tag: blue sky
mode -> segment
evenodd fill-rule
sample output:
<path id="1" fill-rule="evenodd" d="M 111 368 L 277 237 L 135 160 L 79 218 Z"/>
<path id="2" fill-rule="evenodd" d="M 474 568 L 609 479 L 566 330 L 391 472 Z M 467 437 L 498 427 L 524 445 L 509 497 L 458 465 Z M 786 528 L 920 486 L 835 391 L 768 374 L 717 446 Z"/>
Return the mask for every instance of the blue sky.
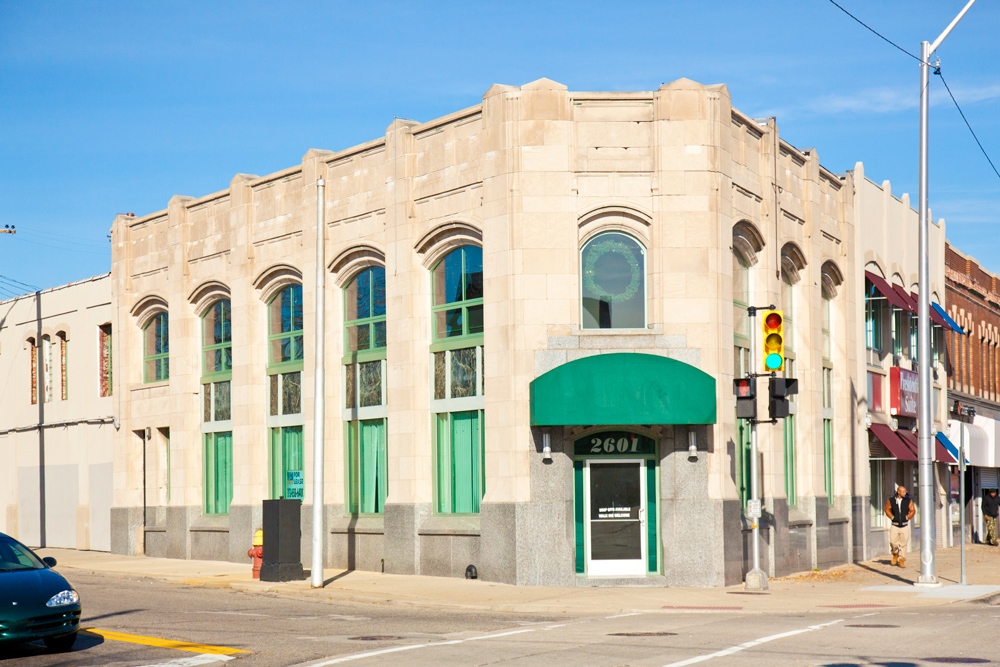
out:
<path id="1" fill-rule="evenodd" d="M 521 84 L 546 76 L 577 90 L 652 90 L 679 77 L 728 85 L 735 107 L 755 117 L 777 116 L 782 138 L 801 148 L 815 148 L 824 166 L 840 174 L 862 160 L 868 176 L 916 199 L 919 73 L 917 63 L 865 30 L 827 0 L 740 2 L 395 2 L 61 2 L 0 0 L 0 226 L 17 225 L 17 235 L 0 235 L 0 299 L 19 291 L 15 281 L 44 288 L 108 271 L 110 259 L 107 234 L 115 213 L 131 211 L 141 215 L 164 208 L 172 194 L 198 196 L 225 188 L 235 173 L 264 174 L 296 164 L 309 148 L 339 150 L 380 136 L 395 116 L 423 121 L 477 103 L 492 83 Z M 1000 273 L 1000 181 L 980 152 L 937 77 L 932 77 L 930 202 L 935 218 L 945 217 L 952 243 Z M 980 0 L 938 51 L 944 76 L 991 157 L 1000 168 L 1000 6 Z M 918 54 L 920 40 L 934 40 L 964 4 L 964 0 L 838 0 L 845 8 L 906 49 Z"/>

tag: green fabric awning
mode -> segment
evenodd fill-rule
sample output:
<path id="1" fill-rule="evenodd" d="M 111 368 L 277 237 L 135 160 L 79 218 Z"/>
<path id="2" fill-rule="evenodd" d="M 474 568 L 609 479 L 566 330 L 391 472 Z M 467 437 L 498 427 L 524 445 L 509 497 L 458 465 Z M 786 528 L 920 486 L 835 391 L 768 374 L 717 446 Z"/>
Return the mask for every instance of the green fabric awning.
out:
<path id="1" fill-rule="evenodd" d="M 564 364 L 535 379 L 530 385 L 531 424 L 541 426 L 659 424 L 711 424 L 716 422 L 716 388 L 714 378 L 691 365 L 661 356 L 633 353 L 615 353 L 590 356 Z"/>

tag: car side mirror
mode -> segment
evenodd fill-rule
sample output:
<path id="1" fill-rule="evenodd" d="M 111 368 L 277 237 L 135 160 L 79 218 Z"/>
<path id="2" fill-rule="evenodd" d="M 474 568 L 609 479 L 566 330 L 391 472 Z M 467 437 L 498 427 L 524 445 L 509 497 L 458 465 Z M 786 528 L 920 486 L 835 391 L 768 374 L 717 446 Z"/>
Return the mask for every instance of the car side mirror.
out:
<path id="1" fill-rule="evenodd" d="M 56 559 L 52 557 L 44 557 L 41 561 L 45 564 L 50 568 L 54 568 L 57 563 Z"/>

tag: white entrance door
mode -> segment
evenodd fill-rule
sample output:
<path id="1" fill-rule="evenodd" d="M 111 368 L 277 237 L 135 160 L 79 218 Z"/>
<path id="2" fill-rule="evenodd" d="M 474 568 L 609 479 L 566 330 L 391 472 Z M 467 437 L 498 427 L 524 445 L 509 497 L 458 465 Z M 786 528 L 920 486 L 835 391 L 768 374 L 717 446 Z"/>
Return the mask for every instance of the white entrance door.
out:
<path id="1" fill-rule="evenodd" d="M 590 576 L 644 576 L 646 572 L 647 536 L 646 525 L 646 494 L 643 460 L 588 460 L 586 467 L 585 494 L 587 571 Z"/>

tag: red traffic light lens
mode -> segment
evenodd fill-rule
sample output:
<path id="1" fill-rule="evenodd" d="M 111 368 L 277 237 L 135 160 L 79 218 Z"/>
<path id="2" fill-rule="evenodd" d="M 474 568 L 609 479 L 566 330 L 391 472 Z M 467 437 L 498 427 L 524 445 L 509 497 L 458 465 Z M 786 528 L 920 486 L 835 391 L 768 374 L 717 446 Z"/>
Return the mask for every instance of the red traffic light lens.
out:
<path id="1" fill-rule="evenodd" d="M 770 329 L 776 329 L 781 326 L 782 322 L 782 316 L 774 311 L 766 316 L 765 321 L 765 326 Z"/>

